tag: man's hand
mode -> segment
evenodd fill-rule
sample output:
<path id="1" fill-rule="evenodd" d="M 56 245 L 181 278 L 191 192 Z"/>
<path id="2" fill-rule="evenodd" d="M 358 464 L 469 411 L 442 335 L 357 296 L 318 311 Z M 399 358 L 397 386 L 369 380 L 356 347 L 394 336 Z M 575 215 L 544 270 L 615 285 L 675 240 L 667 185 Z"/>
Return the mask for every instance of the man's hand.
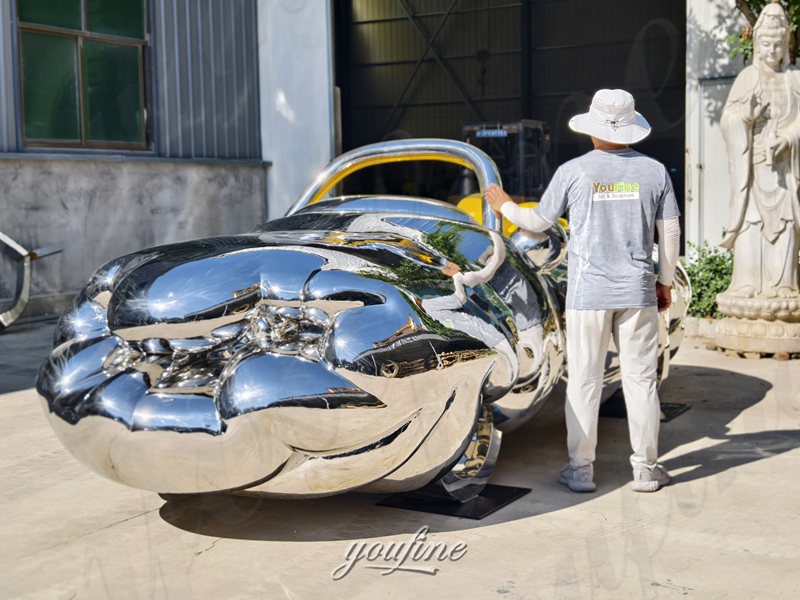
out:
<path id="1" fill-rule="evenodd" d="M 445 266 L 441 269 L 443 274 L 448 276 L 453 277 L 462 270 L 457 264 L 452 262 L 448 261 Z"/>
<path id="2" fill-rule="evenodd" d="M 492 183 L 484 193 L 484 197 L 488 202 L 494 211 L 495 211 L 499 214 L 503 205 L 507 202 L 513 202 L 507 193 L 505 193 L 499 185 Z"/>
<path id="3" fill-rule="evenodd" d="M 663 312 L 669 308 L 672 302 L 671 295 L 671 287 L 660 283 L 661 282 L 656 282 L 656 292 L 658 308 L 658 312 Z"/>

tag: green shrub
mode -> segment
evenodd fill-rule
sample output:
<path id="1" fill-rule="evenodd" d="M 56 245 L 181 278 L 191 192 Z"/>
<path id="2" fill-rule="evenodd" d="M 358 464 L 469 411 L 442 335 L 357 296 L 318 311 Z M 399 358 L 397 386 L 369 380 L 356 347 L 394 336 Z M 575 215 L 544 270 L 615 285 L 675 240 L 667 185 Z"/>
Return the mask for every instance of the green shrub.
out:
<path id="1" fill-rule="evenodd" d="M 685 265 L 692 287 L 692 300 L 687 313 L 692 317 L 720 318 L 724 316 L 719 312 L 716 300 L 716 296 L 727 289 L 731 280 L 733 268 L 733 251 L 710 246 L 705 240 L 701 248 L 691 242 L 687 243 L 697 252 L 692 260 Z"/>

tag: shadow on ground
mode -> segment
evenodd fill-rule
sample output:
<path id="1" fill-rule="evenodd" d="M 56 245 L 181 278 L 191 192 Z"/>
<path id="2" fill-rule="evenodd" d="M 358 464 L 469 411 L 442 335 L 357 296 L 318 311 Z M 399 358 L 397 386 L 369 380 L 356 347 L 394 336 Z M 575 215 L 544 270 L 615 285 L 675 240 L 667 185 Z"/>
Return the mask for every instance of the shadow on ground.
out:
<path id="1" fill-rule="evenodd" d="M 519 430 L 504 436 L 503 445 L 492 483 L 532 488 L 532 492 L 483 520 L 477 521 L 376 506 L 384 496 L 352 493 L 306 500 L 289 500 L 221 494 L 195 496 L 168 502 L 160 510 L 161 519 L 177 528 L 212 537 L 257 540 L 290 541 L 354 540 L 402 534 L 412 534 L 424 525 L 437 532 L 469 529 L 522 519 L 571 507 L 629 484 L 630 474 L 627 424 L 624 419 L 603 418 L 600 422 L 596 475 L 598 490 L 596 494 L 574 494 L 555 482 L 555 477 L 565 458 L 562 390 L 556 393 L 545 408 L 529 423 Z M 675 477 L 673 485 L 678 486 L 800 447 L 800 431 L 756 431 L 739 434 L 729 434 L 728 425 L 744 411 L 762 401 L 773 385 L 762 379 L 726 370 L 693 366 L 676 366 L 661 390 L 662 401 L 689 403 L 692 409 L 661 426 L 661 454 L 665 455 L 687 444 L 709 437 L 715 444 L 671 458 L 664 463 L 670 469 L 694 468 Z"/>
<path id="2" fill-rule="evenodd" d="M 40 367 L 53 347 L 53 334 L 58 316 L 50 315 L 43 318 L 21 319 L 0 332 L 0 394 L 10 393 L 35 387 L 35 381 Z"/>
<path id="3" fill-rule="evenodd" d="M 681 418 L 662 426 L 661 443 L 661 455 L 702 438 L 708 438 L 703 448 L 668 458 L 662 462 L 669 470 L 678 471 L 688 467 L 694 468 L 673 477 L 674 485 L 711 477 L 731 469 L 780 454 L 800 447 L 800 429 L 780 430 L 769 429 L 765 423 L 759 422 L 755 430 L 742 433 L 731 433 L 729 424 L 744 411 L 758 405 L 772 388 L 772 384 L 765 380 L 731 371 L 694 366 L 679 366 L 673 370 L 661 393 L 662 399 L 675 402 L 687 402 L 693 409 L 685 414 L 692 427 L 681 427 Z"/>

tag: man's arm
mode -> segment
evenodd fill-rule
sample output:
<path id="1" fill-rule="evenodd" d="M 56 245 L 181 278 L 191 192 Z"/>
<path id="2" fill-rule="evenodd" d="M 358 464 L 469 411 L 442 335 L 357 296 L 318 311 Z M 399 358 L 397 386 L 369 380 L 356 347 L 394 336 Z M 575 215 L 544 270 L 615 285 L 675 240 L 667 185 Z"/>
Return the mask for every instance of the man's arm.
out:
<path id="1" fill-rule="evenodd" d="M 679 255 L 680 233 L 679 217 L 675 217 L 664 220 L 655 220 L 659 236 L 658 252 L 659 274 L 656 284 L 656 292 L 659 312 L 668 309 L 671 303 L 671 289 Z"/>
<path id="2" fill-rule="evenodd" d="M 533 232 L 541 232 L 551 227 L 553 223 L 547 221 L 538 215 L 534 209 L 520 207 L 514 203 L 508 195 L 496 184 L 492 184 L 487 189 L 484 195 L 486 199 L 494 210 L 502 215 L 520 228 Z"/>

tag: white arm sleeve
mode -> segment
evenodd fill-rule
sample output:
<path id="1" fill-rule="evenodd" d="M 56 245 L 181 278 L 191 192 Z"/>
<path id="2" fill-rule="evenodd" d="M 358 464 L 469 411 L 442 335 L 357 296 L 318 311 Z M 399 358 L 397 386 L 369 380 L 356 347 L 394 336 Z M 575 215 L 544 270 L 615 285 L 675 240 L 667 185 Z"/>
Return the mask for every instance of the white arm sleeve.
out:
<path id="1" fill-rule="evenodd" d="M 658 252 L 659 270 L 658 281 L 662 284 L 668 286 L 672 285 L 679 254 L 680 236 L 680 232 L 679 218 L 676 217 L 664 220 L 656 220 L 656 225 L 659 236 Z"/>
<path id="2" fill-rule="evenodd" d="M 537 214 L 534 209 L 521 207 L 512 202 L 506 202 L 502 207 L 501 212 L 503 216 L 516 225 L 521 228 L 533 232 L 542 232 L 552 226 L 553 222 L 548 222 Z"/>

